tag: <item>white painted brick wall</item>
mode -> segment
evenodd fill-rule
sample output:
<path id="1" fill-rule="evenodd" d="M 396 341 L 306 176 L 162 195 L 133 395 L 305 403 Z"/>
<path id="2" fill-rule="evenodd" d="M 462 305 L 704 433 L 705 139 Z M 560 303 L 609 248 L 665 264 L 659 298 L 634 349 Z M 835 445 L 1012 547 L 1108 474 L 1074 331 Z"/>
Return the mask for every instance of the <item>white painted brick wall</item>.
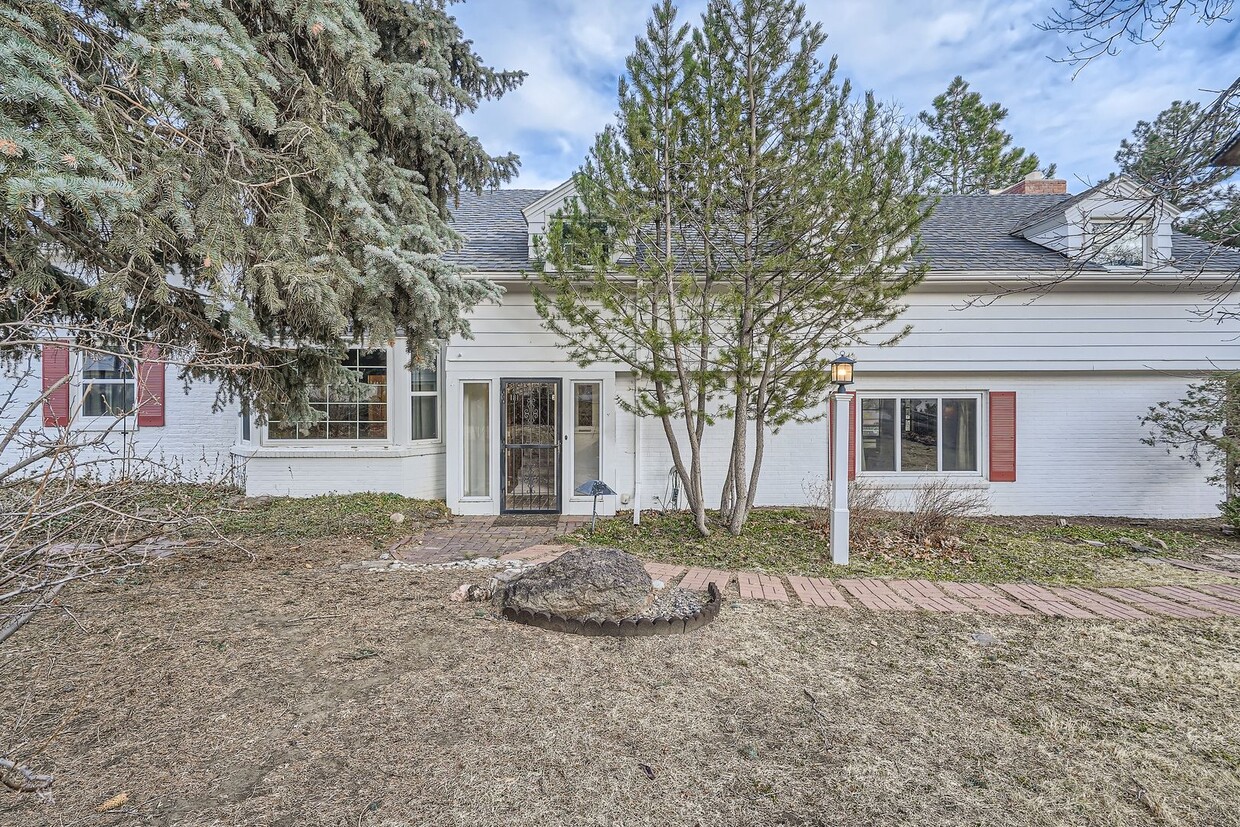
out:
<path id="1" fill-rule="evenodd" d="M 1179 398 L 1192 378 L 1145 373 L 1042 375 L 1018 374 L 1001 375 L 951 374 L 859 376 L 858 390 L 876 393 L 894 391 L 960 392 L 996 390 L 1017 392 L 1018 473 L 1016 483 L 990 483 L 981 477 L 960 479 L 962 484 L 977 485 L 988 491 L 992 513 L 1160 517 L 1167 518 L 1216 516 L 1220 492 L 1203 481 L 1206 473 L 1160 449 L 1141 445 L 1140 415 L 1162 400 Z M 756 502 L 762 505 L 801 504 L 806 502 L 806 486 L 825 477 L 828 453 L 827 422 L 791 425 L 769 438 Z M 642 420 L 644 446 L 642 475 L 647 509 L 660 507 L 653 497 L 664 498 L 672 459 L 658 419 Z M 708 504 L 716 507 L 723 482 L 731 434 L 730 423 L 708 432 L 708 454 L 704 462 Z M 909 478 L 886 475 L 871 478 L 907 495 L 915 485 Z M 631 433 L 631 417 L 623 413 L 619 433 Z"/>
<path id="2" fill-rule="evenodd" d="M 384 456 L 379 452 L 369 451 L 351 456 L 263 456 L 244 459 L 247 495 L 308 496 L 335 493 L 366 492 L 390 492 L 409 497 L 444 499 L 444 452 L 441 446 L 436 452 L 413 456 Z"/>
<path id="3" fill-rule="evenodd" d="M 114 452 L 177 466 L 190 478 L 201 480 L 218 480 L 237 475 L 234 460 L 230 452 L 238 434 L 240 408 L 234 403 L 224 403 L 220 410 L 215 410 L 216 390 L 214 383 L 192 382 L 187 387 L 177 378 L 174 366 L 165 366 L 165 427 L 144 427 L 125 433 L 114 430 L 107 438 L 108 451 L 99 450 L 82 456 L 100 456 Z M 13 391 L 13 400 L 0 417 L 0 428 L 6 428 L 29 402 L 37 398 L 41 389 L 41 373 L 38 359 L 34 358 L 5 366 L 0 374 L 0 398 Z M 26 422 L 36 430 L 42 430 L 42 414 L 39 410 Z M 2 460 L 11 462 L 15 450 L 10 447 Z"/>

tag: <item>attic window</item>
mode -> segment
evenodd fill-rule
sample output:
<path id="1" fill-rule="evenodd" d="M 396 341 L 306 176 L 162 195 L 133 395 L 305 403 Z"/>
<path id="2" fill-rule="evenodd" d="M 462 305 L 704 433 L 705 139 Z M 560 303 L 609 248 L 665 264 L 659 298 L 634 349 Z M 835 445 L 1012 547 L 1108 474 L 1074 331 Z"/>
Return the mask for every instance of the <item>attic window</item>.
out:
<path id="1" fill-rule="evenodd" d="M 610 256 L 610 247 L 608 237 L 608 227 L 605 221 L 588 216 L 584 216 L 578 219 L 562 219 L 556 228 L 560 234 L 560 239 L 566 259 L 573 264 L 579 266 L 591 266 L 594 262 L 595 250 L 601 246 L 603 257 Z"/>
<path id="2" fill-rule="evenodd" d="M 1090 257 L 1092 262 L 1110 267 L 1144 267 L 1148 257 L 1151 229 L 1148 221 L 1128 219 L 1116 219 L 1091 222 L 1092 247 Z"/>

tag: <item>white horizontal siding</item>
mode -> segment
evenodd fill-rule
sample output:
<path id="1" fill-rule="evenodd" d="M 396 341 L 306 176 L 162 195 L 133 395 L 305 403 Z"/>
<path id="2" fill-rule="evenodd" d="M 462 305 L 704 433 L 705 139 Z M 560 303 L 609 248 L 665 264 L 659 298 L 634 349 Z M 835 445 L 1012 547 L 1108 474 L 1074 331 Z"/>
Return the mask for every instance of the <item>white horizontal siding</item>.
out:
<path id="1" fill-rule="evenodd" d="M 854 348 L 859 372 L 944 370 L 977 371 L 1124 371 L 1148 369 L 1209 370 L 1212 366 L 1240 368 L 1240 349 L 1235 348 L 1232 332 L 1202 318 L 1199 312 L 1213 297 L 1185 287 L 1178 289 L 1057 290 L 1045 295 L 1004 295 L 992 303 L 969 304 L 968 294 L 921 290 L 907 296 L 908 309 L 891 329 L 910 324 L 912 332 L 896 346 L 884 348 L 862 346 Z"/>
<path id="2" fill-rule="evenodd" d="M 894 347 L 852 346 L 862 372 L 914 372 L 928 369 L 983 372 L 1065 370 L 1077 371 L 1208 370 L 1213 366 L 1240 368 L 1240 349 L 1235 346 L 1232 331 L 1203 319 L 1198 313 L 1216 297 L 1186 285 L 1179 288 L 1127 285 L 1109 289 L 1059 289 L 1046 294 L 1015 294 L 971 305 L 968 292 L 945 292 L 941 286 L 927 286 L 907 296 L 908 309 L 891 330 L 911 325 L 911 334 Z M 448 361 L 460 364 L 565 363 L 569 361 L 558 337 L 544 328 L 528 285 L 514 285 L 504 295 L 502 304 L 479 305 L 469 316 L 475 339 L 454 338 L 448 349 Z"/>

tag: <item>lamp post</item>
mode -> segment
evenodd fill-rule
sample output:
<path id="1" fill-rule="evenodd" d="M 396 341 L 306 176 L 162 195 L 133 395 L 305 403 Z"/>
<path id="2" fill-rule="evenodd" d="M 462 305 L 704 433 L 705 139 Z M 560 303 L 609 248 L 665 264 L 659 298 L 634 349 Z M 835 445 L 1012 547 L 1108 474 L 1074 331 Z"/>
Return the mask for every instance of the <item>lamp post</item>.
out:
<path id="1" fill-rule="evenodd" d="M 842 354 L 830 363 L 831 382 L 837 386 L 830 401 L 833 406 L 832 461 L 831 514 L 830 519 L 829 542 L 833 564 L 847 565 L 849 561 L 849 511 L 848 502 L 850 429 L 852 425 L 849 413 L 852 396 L 847 389 L 853 382 L 855 360 Z"/>

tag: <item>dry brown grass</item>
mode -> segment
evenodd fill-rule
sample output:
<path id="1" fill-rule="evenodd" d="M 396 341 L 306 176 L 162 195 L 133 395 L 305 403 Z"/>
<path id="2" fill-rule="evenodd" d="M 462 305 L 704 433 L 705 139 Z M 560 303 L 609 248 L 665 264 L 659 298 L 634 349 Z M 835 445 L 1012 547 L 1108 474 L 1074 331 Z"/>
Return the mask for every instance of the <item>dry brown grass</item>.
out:
<path id="1" fill-rule="evenodd" d="M 1125 623 L 854 614 L 769 604 L 729 603 L 718 622 L 688 637 L 614 640 L 561 636 L 494 620 L 475 605 L 447 602 L 459 574 L 341 574 L 338 562 L 363 555 L 303 551 L 296 564 L 267 554 L 256 562 L 204 558 L 164 561 L 137 580 L 78 589 L 67 602 L 84 631 L 65 616 L 46 615 L 0 651 L 0 749 L 57 778 L 54 802 L 0 794 L 0 824 L 307 825 L 1026 825 L 1228 825 L 1240 822 L 1240 621 Z M 1006 645 L 980 650 L 967 639 L 976 630 L 990 631 Z M 129 803 L 102 816 L 93 808 L 123 791 Z"/>

